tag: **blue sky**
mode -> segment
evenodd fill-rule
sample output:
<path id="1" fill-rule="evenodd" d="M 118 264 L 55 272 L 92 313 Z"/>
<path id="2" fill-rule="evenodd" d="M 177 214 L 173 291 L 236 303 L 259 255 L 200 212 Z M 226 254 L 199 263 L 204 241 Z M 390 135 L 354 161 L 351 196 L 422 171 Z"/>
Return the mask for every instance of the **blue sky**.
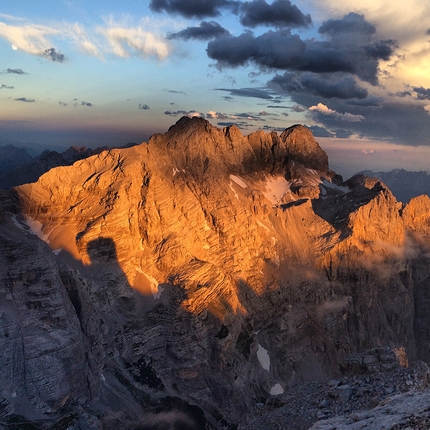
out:
<path id="1" fill-rule="evenodd" d="M 54 1 L 2 0 L 0 8 L 0 136 L 15 140 L 68 146 L 73 144 L 91 146 L 145 141 L 152 133 L 165 131 L 184 114 L 205 116 L 212 124 L 222 127 L 236 122 L 245 134 L 257 129 L 282 130 L 296 122 L 308 125 L 332 158 L 349 153 L 358 170 L 390 161 L 390 166 L 426 169 L 430 145 L 430 4 L 421 0 L 411 0 L 406 10 L 402 2 L 383 0 L 324 0 L 305 0 L 293 2 L 286 0 L 170 0 L 108 1 L 58 0 Z"/>

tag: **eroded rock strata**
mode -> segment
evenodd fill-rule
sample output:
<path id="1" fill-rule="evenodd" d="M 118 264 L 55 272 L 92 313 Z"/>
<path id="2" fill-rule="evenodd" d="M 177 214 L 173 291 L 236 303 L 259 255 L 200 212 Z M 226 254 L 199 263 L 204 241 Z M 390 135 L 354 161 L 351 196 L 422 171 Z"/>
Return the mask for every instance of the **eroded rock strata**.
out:
<path id="1" fill-rule="evenodd" d="M 51 169 L 35 183 L 16 187 L 0 217 L 1 275 L 0 329 L 1 355 L 0 401 L 3 423 L 31 421 L 56 428 L 162 428 L 173 422 L 191 428 L 234 428 L 273 407 L 275 398 L 280 407 L 291 391 L 304 384 L 341 376 L 350 356 L 375 347 L 403 347 L 410 362 L 430 359 L 428 313 L 430 273 L 430 199 L 423 195 L 402 206 L 383 183 L 359 175 L 345 183 L 329 169 L 327 157 L 307 128 L 295 125 L 281 134 L 257 132 L 244 137 L 236 126 L 218 130 L 201 118 L 183 118 L 164 134 L 155 135 L 146 143 L 129 148 L 106 151 L 68 166 Z"/>

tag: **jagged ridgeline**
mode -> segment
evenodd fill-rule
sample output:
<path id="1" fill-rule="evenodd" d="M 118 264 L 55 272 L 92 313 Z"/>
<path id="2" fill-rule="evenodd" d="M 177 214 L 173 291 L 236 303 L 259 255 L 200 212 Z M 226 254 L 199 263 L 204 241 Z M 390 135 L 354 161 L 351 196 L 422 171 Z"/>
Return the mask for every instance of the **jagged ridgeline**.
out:
<path id="1" fill-rule="evenodd" d="M 148 142 L 128 148 L 105 151 L 65 167 L 53 168 L 34 183 L 15 187 L 12 196 L 4 194 L 0 231 L 0 348 L 0 389 L 1 421 L 10 427 L 33 421 L 35 428 L 94 429 L 102 428 L 149 429 L 167 428 L 208 429 L 258 428 L 256 417 L 288 405 L 290 393 L 307 383 L 340 377 L 351 357 L 373 348 L 403 348 L 410 362 L 419 359 L 429 362 L 430 198 L 421 195 L 406 205 L 398 202 L 382 182 L 359 175 L 346 182 L 329 169 L 328 158 L 306 127 L 296 125 L 279 134 L 259 131 L 244 137 L 236 126 L 220 129 L 199 118 L 183 117 L 164 134 L 153 135 Z M 301 414 L 284 413 L 280 419 L 284 428 L 308 428 L 319 417 L 312 405 Z"/>

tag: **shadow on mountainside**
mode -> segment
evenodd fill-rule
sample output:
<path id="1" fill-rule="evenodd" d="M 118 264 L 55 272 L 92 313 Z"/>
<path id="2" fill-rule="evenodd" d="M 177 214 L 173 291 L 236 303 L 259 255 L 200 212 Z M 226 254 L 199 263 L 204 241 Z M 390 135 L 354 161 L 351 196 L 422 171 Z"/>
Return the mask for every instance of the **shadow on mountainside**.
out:
<path id="1" fill-rule="evenodd" d="M 104 428 L 113 428 L 151 430 L 165 429 L 182 430 L 198 430 L 207 428 L 207 421 L 201 407 L 186 402 L 186 394 L 167 389 L 174 381 L 169 379 L 170 373 L 164 371 L 163 365 L 173 358 L 164 355 L 173 339 L 163 337 L 163 332 L 170 333 L 181 304 L 177 294 L 166 288 L 166 297 L 148 311 L 145 302 L 150 298 L 141 294 L 130 286 L 118 262 L 115 242 L 111 238 L 101 237 L 89 242 L 86 249 L 90 260 L 90 265 L 81 268 L 83 276 L 87 275 L 88 282 L 84 283 L 75 281 L 70 271 L 63 270 L 62 279 L 79 320 L 86 339 L 86 352 L 92 374 L 88 378 L 96 377 L 100 382 L 92 381 L 92 406 L 89 406 L 89 413 L 97 413 Z M 158 339 L 150 337 L 152 332 L 160 333 Z M 164 351 L 160 351 L 156 351 L 161 345 Z"/>

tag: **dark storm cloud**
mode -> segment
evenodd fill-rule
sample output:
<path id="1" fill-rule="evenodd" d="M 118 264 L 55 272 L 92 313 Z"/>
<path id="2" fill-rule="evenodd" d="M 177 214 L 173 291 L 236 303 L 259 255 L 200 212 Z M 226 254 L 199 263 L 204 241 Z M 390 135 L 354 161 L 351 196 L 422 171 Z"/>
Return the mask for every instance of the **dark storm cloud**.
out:
<path id="1" fill-rule="evenodd" d="M 6 71 L 6 73 L 11 74 L 19 74 L 17 75 L 28 74 L 25 72 L 21 69 L 14 69 L 8 68 Z"/>
<path id="2" fill-rule="evenodd" d="M 14 86 L 9 86 L 5 84 L 1 84 L 3 85 L 0 85 L 0 89 L 14 89 Z"/>
<path id="3" fill-rule="evenodd" d="M 243 26 L 254 28 L 260 25 L 265 25 L 279 27 L 306 27 L 310 25 L 312 21 L 310 15 L 303 14 L 297 6 L 291 4 L 290 0 L 274 0 L 270 5 L 264 0 L 245 1 L 241 6 L 240 11 L 240 20 Z"/>
<path id="4" fill-rule="evenodd" d="M 308 127 L 311 131 L 315 138 L 316 137 L 333 137 L 333 133 L 324 128 L 319 126 L 314 125 L 309 127 Z"/>
<path id="5" fill-rule="evenodd" d="M 274 97 L 266 90 L 264 90 L 253 88 L 230 89 L 226 88 L 217 88 L 214 90 L 220 91 L 224 91 L 229 92 L 230 96 L 236 96 L 245 97 L 258 98 L 263 99 L 270 100 Z"/>
<path id="6" fill-rule="evenodd" d="M 381 106 L 374 109 L 374 115 L 370 111 L 364 122 L 355 124 L 357 131 L 361 134 L 377 138 L 385 138 L 390 137 L 393 141 L 410 145 L 420 145 L 428 143 L 428 137 L 430 134 L 430 124 L 428 112 L 421 106 L 412 103 L 408 104 L 403 103 L 399 104 L 391 103 L 386 103 Z M 343 128 L 346 124 L 342 124 Z"/>
<path id="7" fill-rule="evenodd" d="M 372 84 L 377 85 L 378 60 L 389 60 L 397 47 L 397 42 L 394 40 L 376 40 L 376 29 L 374 25 L 365 20 L 364 14 L 350 13 L 341 19 L 330 19 L 322 24 L 318 31 L 322 35 L 328 38 L 332 47 L 338 50 L 353 67 L 353 70 L 345 70 L 357 75 L 362 79 Z"/>
<path id="8" fill-rule="evenodd" d="M 380 60 L 388 61 L 393 53 L 393 48 L 397 46 L 397 41 L 389 39 L 391 40 L 376 41 L 373 45 L 369 45 L 364 47 L 366 53 L 369 57 L 377 60 L 382 59 Z"/>
<path id="9" fill-rule="evenodd" d="M 328 99 L 332 98 L 349 99 L 353 98 L 364 99 L 368 96 L 368 91 L 358 85 L 351 75 L 339 74 L 320 75 L 308 72 L 302 73 L 285 72 L 284 75 L 276 75 L 269 83 L 269 87 L 276 87 L 287 94 L 305 92 Z"/>
<path id="10" fill-rule="evenodd" d="M 150 5 L 150 9 L 155 12 L 159 12 L 166 11 L 164 12 L 179 14 L 187 18 L 201 18 L 218 16 L 221 10 L 227 8 L 237 12 L 240 5 L 240 1 L 228 0 L 151 0 Z"/>
<path id="11" fill-rule="evenodd" d="M 370 23 L 365 20 L 363 15 L 352 12 L 343 17 L 342 19 L 330 19 L 324 22 L 317 31 L 321 34 L 329 35 L 331 38 L 338 39 L 346 37 L 349 43 L 353 43 L 353 40 L 357 35 L 364 40 L 367 40 L 367 35 L 372 35 L 376 33 L 376 28 Z"/>
<path id="12" fill-rule="evenodd" d="M 295 105 L 291 107 L 291 110 L 294 112 L 299 112 L 297 113 L 303 112 L 305 111 L 305 107 L 304 109 L 303 107 L 298 105 Z"/>
<path id="13" fill-rule="evenodd" d="M 21 98 L 16 98 L 13 100 L 18 101 L 29 103 L 33 103 L 37 100 L 33 99 L 29 99 L 25 97 L 19 97 Z"/>
<path id="14" fill-rule="evenodd" d="M 266 121 L 265 119 L 260 117 L 260 114 L 257 115 L 248 113 L 246 112 L 242 112 L 244 113 L 236 113 L 231 117 L 238 118 L 244 118 L 248 120 L 257 121 Z"/>
<path id="15" fill-rule="evenodd" d="M 351 99 L 346 101 L 347 104 L 351 106 L 370 107 L 376 107 L 381 105 L 383 99 L 372 95 L 369 95 L 367 98 L 363 99 Z"/>
<path id="16" fill-rule="evenodd" d="M 401 98 L 410 97 L 412 96 L 412 93 L 409 91 L 404 91 L 400 92 L 401 91 L 394 93 L 389 93 L 389 95 L 399 97 Z"/>
<path id="17" fill-rule="evenodd" d="M 430 88 L 418 87 L 414 87 L 413 89 L 417 94 L 417 99 L 420 100 L 430 100 Z"/>
<path id="18" fill-rule="evenodd" d="M 348 100 L 332 99 L 327 102 L 328 108 L 341 114 L 325 115 L 317 111 L 310 111 L 309 113 L 315 121 L 339 137 L 350 136 L 354 134 L 375 139 L 389 139 L 393 142 L 409 145 L 427 145 L 430 133 L 430 127 L 429 114 L 423 106 L 417 105 L 413 100 L 406 104 L 404 99 L 399 103 L 388 102 L 380 99 L 377 106 L 369 106 L 351 105 Z M 321 98 L 304 94 L 297 94 L 292 97 L 295 102 L 308 107 L 316 105 L 321 102 Z M 365 117 L 359 121 L 352 122 L 347 120 L 347 114 Z"/>
<path id="19" fill-rule="evenodd" d="M 183 30 L 176 33 L 169 34 L 167 38 L 170 39 L 182 39 L 187 40 L 191 39 L 202 40 L 208 40 L 213 39 L 217 37 L 230 35 L 230 32 L 215 21 L 205 22 L 207 21 L 202 21 L 200 25 L 195 27 L 189 27 Z"/>
<path id="20" fill-rule="evenodd" d="M 146 104 L 139 104 L 138 107 L 138 109 L 144 110 L 148 110 L 151 108 Z"/>
<path id="21" fill-rule="evenodd" d="M 350 132 L 350 131 L 343 129 L 337 129 L 333 131 L 335 132 L 334 133 L 336 138 L 346 138 L 344 139 L 351 137 L 353 133 Z"/>
<path id="22" fill-rule="evenodd" d="M 286 29 L 274 31 L 269 31 L 256 37 L 249 31 L 237 36 L 220 37 L 208 43 L 207 50 L 207 55 L 216 62 L 217 68 L 243 66 L 253 63 L 263 70 L 271 69 L 320 73 L 333 73 L 340 72 L 349 73 L 376 86 L 378 82 L 378 63 L 380 59 L 388 59 L 394 52 L 396 45 L 395 41 L 389 40 L 382 41 L 376 39 L 375 27 L 366 21 L 363 15 L 351 13 L 339 20 L 329 20 L 320 27 L 319 32 L 327 39 L 326 41 L 304 40 Z"/>
<path id="23" fill-rule="evenodd" d="M 229 127 L 233 125 L 236 125 L 239 129 L 243 129 L 245 130 L 251 126 L 253 125 L 245 121 L 236 121 L 234 122 L 217 122 L 217 125 L 221 127 Z"/>
<path id="24" fill-rule="evenodd" d="M 248 31 L 238 36 L 230 36 L 218 38 L 210 42 L 207 47 L 207 53 L 210 58 L 216 60 L 218 68 L 227 67 L 235 67 L 244 66 L 253 61 L 258 66 L 265 68 L 282 69 L 294 68 L 298 59 L 301 58 L 306 48 L 306 43 L 300 39 L 299 35 L 292 35 L 289 30 L 281 30 L 277 31 L 269 31 L 255 38 L 253 33 Z"/>
<path id="25" fill-rule="evenodd" d="M 48 48 L 50 49 L 46 49 L 43 53 L 42 56 L 54 62 L 64 62 L 65 58 L 65 56 L 59 52 L 57 52 L 55 48 Z"/>
<path id="26" fill-rule="evenodd" d="M 287 129 L 284 127 L 276 127 L 268 125 L 265 125 L 261 128 L 265 131 L 274 131 L 280 133 L 281 133 Z"/>

